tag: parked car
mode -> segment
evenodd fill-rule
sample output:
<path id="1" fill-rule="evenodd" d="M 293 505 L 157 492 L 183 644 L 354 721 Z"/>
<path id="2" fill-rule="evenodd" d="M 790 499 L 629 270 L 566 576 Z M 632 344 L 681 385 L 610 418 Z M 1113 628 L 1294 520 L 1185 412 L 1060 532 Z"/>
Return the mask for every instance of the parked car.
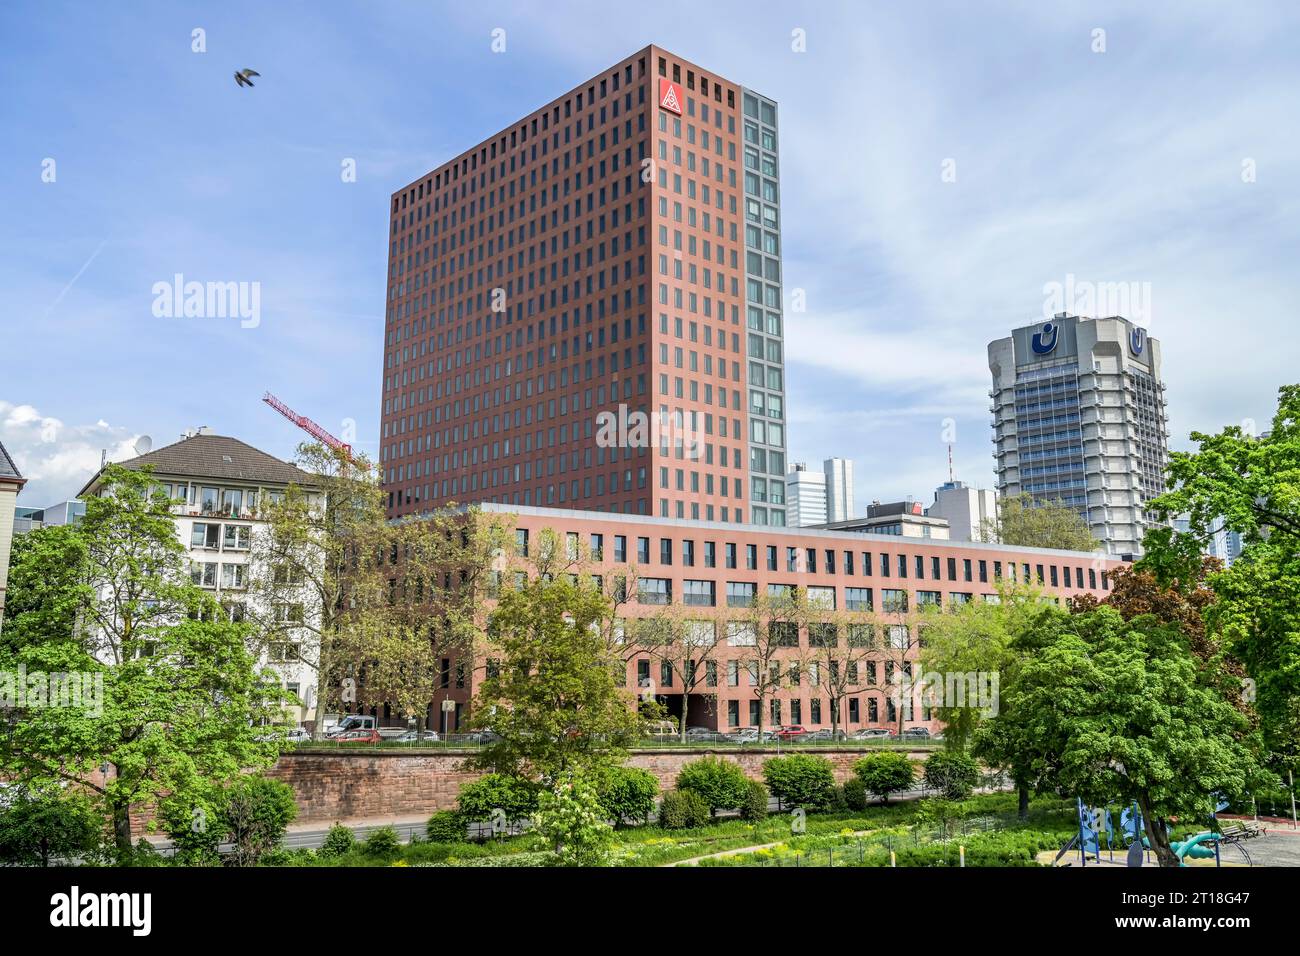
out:
<path id="1" fill-rule="evenodd" d="M 412 730 L 408 730 L 398 737 L 388 739 L 403 743 L 434 742 L 439 741 L 439 736 L 435 731 L 429 730 L 420 731 Z"/>
<path id="2" fill-rule="evenodd" d="M 477 730 L 462 734 L 456 735 L 456 739 L 461 742 L 481 745 L 488 744 L 501 739 L 501 736 L 490 730 Z M 448 735 L 449 743 L 452 735 Z"/>
<path id="3" fill-rule="evenodd" d="M 847 739 L 845 732 L 841 730 L 837 731 L 827 728 L 823 728 L 808 733 L 800 739 L 806 741 L 826 741 L 843 740 Z"/>
<path id="4" fill-rule="evenodd" d="M 719 739 L 721 736 L 718 731 L 705 727 L 696 726 L 687 728 L 686 737 L 687 741 L 711 741 Z"/>
<path id="5" fill-rule="evenodd" d="M 785 725 L 774 731 L 774 736 L 783 741 L 793 741 L 800 740 L 806 737 L 808 732 L 802 725 Z"/>
<path id="6" fill-rule="evenodd" d="M 744 744 L 757 742 L 759 739 L 759 734 L 757 728 L 751 727 L 739 728 L 725 735 L 724 739 L 730 742 Z"/>
<path id="7" fill-rule="evenodd" d="M 909 727 L 904 730 L 902 736 L 906 738 L 927 739 L 931 738 L 931 734 L 928 728 L 922 727 Z"/>
<path id="8" fill-rule="evenodd" d="M 378 732 L 377 718 L 370 715 L 347 715 L 327 734 L 327 738 L 336 739 L 341 735 L 348 732 L 358 730 L 369 730 Z"/>
<path id="9" fill-rule="evenodd" d="M 293 743 L 307 742 L 311 740 L 311 734 L 302 727 L 294 727 L 259 735 L 255 739 L 260 742 L 285 741 Z"/>
<path id="10" fill-rule="evenodd" d="M 376 729 L 359 729 L 347 730 L 335 733 L 330 739 L 337 742 L 346 743 L 354 743 L 377 744 L 383 739 Z"/>
<path id="11" fill-rule="evenodd" d="M 887 739 L 896 737 L 894 732 L 886 728 L 865 728 L 855 732 L 851 735 L 851 739 L 856 740 Z"/>

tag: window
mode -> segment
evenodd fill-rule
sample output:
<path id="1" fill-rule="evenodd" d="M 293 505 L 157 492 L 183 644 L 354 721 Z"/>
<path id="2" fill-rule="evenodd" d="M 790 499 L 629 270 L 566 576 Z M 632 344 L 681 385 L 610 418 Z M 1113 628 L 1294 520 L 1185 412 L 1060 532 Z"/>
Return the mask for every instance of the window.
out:
<path id="1" fill-rule="evenodd" d="M 250 546 L 251 534 L 251 526 L 226 524 L 223 530 L 223 550 L 248 550 Z"/>
<path id="2" fill-rule="evenodd" d="M 191 562 L 191 580 L 195 585 L 208 588 L 215 588 L 217 583 L 217 562 Z"/>
<path id="3" fill-rule="evenodd" d="M 888 632 L 889 646 L 894 649 L 899 650 L 907 650 L 910 640 L 910 635 L 909 628 L 905 625 L 888 625 Z"/>
<path id="4" fill-rule="evenodd" d="M 650 546 L 648 537 L 638 537 L 637 542 L 637 562 L 641 564 L 649 564 Z"/>
<path id="5" fill-rule="evenodd" d="M 908 591 L 896 589 L 882 589 L 882 612 L 887 613 L 906 613 L 908 609 Z"/>
<path id="6" fill-rule="evenodd" d="M 272 606 L 272 618 L 276 623 L 289 625 L 300 624 L 304 622 L 304 612 L 302 604 L 277 604 Z"/>
<path id="7" fill-rule="evenodd" d="M 298 564 L 280 563 L 273 567 L 273 583 L 279 585 L 297 585 L 302 583 L 304 578 L 303 570 Z"/>
<path id="8" fill-rule="evenodd" d="M 757 640 L 755 624 L 751 622 L 741 621 L 727 621 L 727 638 L 728 644 L 734 647 L 751 647 L 756 646 Z"/>
<path id="9" fill-rule="evenodd" d="M 229 516 L 236 517 L 240 515 L 243 505 L 243 491 L 239 489 L 224 489 L 222 493 L 222 500 L 221 513 Z"/>
<path id="10" fill-rule="evenodd" d="M 221 564 L 221 588 L 226 589 L 238 589 L 246 586 L 245 574 L 246 566 L 242 564 Z"/>
<path id="11" fill-rule="evenodd" d="M 809 647 L 833 648 L 838 646 L 838 627 L 832 623 L 810 623 L 808 628 L 809 632 Z"/>
<path id="12" fill-rule="evenodd" d="M 875 632 L 874 625 L 862 623 L 850 623 L 848 627 L 848 645 L 852 648 L 872 648 L 875 643 Z"/>
<path id="13" fill-rule="evenodd" d="M 917 590 L 916 597 L 918 606 L 941 606 L 942 595 L 939 591 Z"/>
<path id="14" fill-rule="evenodd" d="M 774 646 L 783 647 L 799 647 L 799 628 L 797 623 L 786 621 L 770 621 L 768 625 L 770 640 Z"/>
<path id="15" fill-rule="evenodd" d="M 590 534 L 590 554 L 593 561 L 603 561 L 604 549 L 604 535 L 597 533 Z"/>
<path id="16" fill-rule="evenodd" d="M 684 580 L 683 585 L 683 603 L 692 606 L 715 606 L 715 582 L 707 580 Z"/>
<path id="17" fill-rule="evenodd" d="M 836 606 L 836 588 L 827 586 L 808 586 L 807 591 L 807 600 L 810 607 L 825 610 L 834 610 Z"/>
<path id="18" fill-rule="evenodd" d="M 752 605 L 756 595 L 756 585 L 751 582 L 727 582 L 727 607 L 747 607 Z"/>
<path id="19" fill-rule="evenodd" d="M 200 523 L 196 522 L 192 525 L 191 548 L 203 548 L 216 550 L 219 546 L 221 526 L 217 524 Z"/>
<path id="20" fill-rule="evenodd" d="M 627 559 L 627 539 L 625 535 L 615 535 L 614 540 L 614 562 L 625 563 Z"/>
<path id="21" fill-rule="evenodd" d="M 871 588 L 847 587 L 845 591 L 846 595 L 846 610 L 851 611 L 868 612 L 873 610 L 873 596 Z"/>
<path id="22" fill-rule="evenodd" d="M 519 556 L 526 557 L 529 555 L 529 531 L 526 529 L 516 529 L 515 535 L 516 543 L 516 551 Z"/>
<path id="23" fill-rule="evenodd" d="M 663 605 L 670 604 L 672 599 L 671 583 L 670 579 L 641 577 L 637 580 L 638 598 L 640 604 Z"/>

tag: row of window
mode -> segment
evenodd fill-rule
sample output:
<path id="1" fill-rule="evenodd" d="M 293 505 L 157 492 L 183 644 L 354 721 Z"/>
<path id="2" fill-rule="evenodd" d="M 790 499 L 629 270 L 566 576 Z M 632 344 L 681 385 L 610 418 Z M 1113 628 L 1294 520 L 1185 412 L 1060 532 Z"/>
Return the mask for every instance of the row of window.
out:
<path id="1" fill-rule="evenodd" d="M 778 545 L 763 545 L 766 571 L 791 573 L 832 574 L 891 577 L 987 583 L 1003 580 L 1004 574 L 1009 580 L 1078 589 L 1109 590 L 1108 571 L 1073 565 L 886 553 L 840 549 L 785 546 L 783 559 Z M 657 564 L 671 566 L 677 553 L 682 567 L 721 567 L 737 569 L 742 556 L 745 570 L 759 570 L 759 545 L 724 542 L 720 550 L 716 542 L 660 537 L 654 554 Z M 635 554 L 630 558 L 628 535 L 612 535 L 612 558 L 615 563 L 651 564 L 652 538 L 643 535 L 634 538 Z M 588 552 L 593 561 L 604 561 L 606 535 L 592 532 L 588 537 Z M 529 554 L 530 530 L 516 528 L 516 550 L 522 557 Z M 576 560 L 581 538 L 577 532 L 566 532 L 565 541 Z"/>

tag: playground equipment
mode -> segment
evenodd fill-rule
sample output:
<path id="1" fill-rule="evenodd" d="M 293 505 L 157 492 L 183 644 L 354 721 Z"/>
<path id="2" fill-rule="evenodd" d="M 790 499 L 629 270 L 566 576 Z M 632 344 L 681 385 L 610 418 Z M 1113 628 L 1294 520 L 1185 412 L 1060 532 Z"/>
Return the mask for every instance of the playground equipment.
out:
<path id="1" fill-rule="evenodd" d="M 1127 848 L 1127 865 L 1139 867 L 1145 863 L 1146 851 L 1150 849 L 1141 814 L 1135 804 L 1121 810 L 1119 831 L 1114 829 L 1109 808 L 1087 808 L 1080 798 L 1076 798 L 1078 831 L 1058 853 L 1053 861 L 1054 865 L 1072 850 L 1078 849 L 1080 866 L 1087 866 L 1090 857 L 1096 864 L 1101 862 L 1101 835 L 1104 830 L 1108 852 L 1113 863 L 1115 847 Z M 1216 865 L 1221 865 L 1221 847 L 1232 846 L 1244 857 L 1247 865 L 1254 865 L 1244 842 L 1262 835 L 1258 827 L 1248 824 L 1232 824 L 1227 827 L 1207 830 L 1180 841 L 1173 841 L 1169 844 L 1182 865 L 1187 866 L 1186 859 L 1216 859 Z M 1227 808 L 1228 802 L 1220 798 L 1210 821 L 1216 821 L 1218 813 Z"/>

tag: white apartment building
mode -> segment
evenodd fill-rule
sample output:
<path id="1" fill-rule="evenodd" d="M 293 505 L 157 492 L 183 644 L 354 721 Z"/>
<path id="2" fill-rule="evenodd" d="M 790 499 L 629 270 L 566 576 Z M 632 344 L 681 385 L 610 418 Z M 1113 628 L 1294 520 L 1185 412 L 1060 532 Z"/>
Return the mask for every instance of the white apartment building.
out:
<path id="1" fill-rule="evenodd" d="M 854 516 L 854 465 L 852 460 L 835 457 L 823 461 L 823 469 L 825 477 L 826 521 L 831 522 L 847 521 Z"/>
<path id="2" fill-rule="evenodd" d="M 936 489 L 934 502 L 926 511 L 926 516 L 947 519 L 952 541 L 983 541 L 981 529 L 986 521 L 995 521 L 997 516 L 997 495 L 994 490 L 970 487 L 963 482 L 954 480 L 945 483 Z"/>
<path id="3" fill-rule="evenodd" d="M 1088 318 L 1061 313 L 1048 320 L 1019 328 L 988 345 L 992 423 L 999 494 L 1027 493 L 1037 500 L 1059 500 L 1076 508 L 1109 555 L 1140 554 L 1143 534 L 1157 519 L 1147 511 L 1147 503 L 1163 491 L 1168 457 L 1165 388 L 1160 376 L 1160 343 L 1139 326 L 1122 317 Z"/>
<path id="4" fill-rule="evenodd" d="M 786 474 L 786 494 L 787 524 L 792 527 L 824 526 L 827 520 L 827 486 L 825 473 L 810 471 L 805 463 L 795 463 L 792 470 Z"/>
<path id="5" fill-rule="evenodd" d="M 298 698 L 302 706 L 290 709 L 289 717 L 301 723 L 312 718 L 316 702 L 317 674 L 310 662 L 318 659 L 313 631 L 305 625 L 319 622 L 319 608 L 312 606 L 311 591 L 303 587 L 300 600 L 287 600 L 272 607 L 254 606 L 255 597 L 248 587 L 255 576 L 269 572 L 252 564 L 266 524 L 258 517 L 260 504 L 282 498 L 291 483 L 305 490 L 311 503 L 312 476 L 237 439 L 209 434 L 203 428 L 182 440 L 118 464 L 133 470 L 152 464 L 154 478 L 174 502 L 176 533 L 186 548 L 192 580 L 217 598 L 232 620 L 270 621 L 283 626 L 284 639 L 270 642 L 261 659 L 280 676 L 284 687 Z M 100 494 L 104 472 L 102 468 L 82 489 L 78 497 Z"/>

